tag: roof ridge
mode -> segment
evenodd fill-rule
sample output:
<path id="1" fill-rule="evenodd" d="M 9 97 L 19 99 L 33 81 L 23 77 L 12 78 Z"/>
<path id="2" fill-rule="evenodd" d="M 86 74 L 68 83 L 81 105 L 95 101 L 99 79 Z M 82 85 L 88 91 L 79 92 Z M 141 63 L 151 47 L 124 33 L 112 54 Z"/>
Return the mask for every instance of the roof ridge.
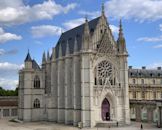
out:
<path id="1" fill-rule="evenodd" d="M 66 33 L 72 30 L 76 30 L 75 29 L 80 27 L 84 25 L 86 23 L 83 23 L 79 25 L 64 32 L 62 34 Z M 88 24 L 93 21 L 100 18 L 102 16 L 98 16 L 100 17 L 97 17 L 89 21 L 88 20 Z"/>

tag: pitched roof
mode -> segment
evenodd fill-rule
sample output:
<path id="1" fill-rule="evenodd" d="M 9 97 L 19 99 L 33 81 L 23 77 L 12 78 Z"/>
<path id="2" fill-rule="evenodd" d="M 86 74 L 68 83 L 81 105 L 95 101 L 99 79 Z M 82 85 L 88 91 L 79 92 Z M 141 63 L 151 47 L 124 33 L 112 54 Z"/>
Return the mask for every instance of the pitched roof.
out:
<path id="1" fill-rule="evenodd" d="M 4 100 L 6 101 L 0 101 L 0 105 L 1 107 L 10 106 L 18 106 L 18 101 L 10 101 Z"/>
<path id="2" fill-rule="evenodd" d="M 36 70 L 40 70 L 40 67 L 34 59 L 32 61 L 32 68 Z"/>
<path id="3" fill-rule="evenodd" d="M 76 27 L 63 33 L 62 34 L 60 37 L 60 38 L 56 46 L 56 58 L 58 57 L 59 53 L 59 47 L 61 43 L 62 51 L 62 55 L 64 56 L 65 54 L 67 45 L 65 44 L 67 44 L 67 40 L 68 40 L 70 52 L 70 54 L 73 53 L 74 49 L 74 44 L 75 38 L 76 38 L 78 46 L 78 51 L 80 50 L 82 45 L 81 46 L 82 42 L 82 38 L 84 30 L 84 25 L 86 24 L 82 24 L 82 25 Z M 95 29 L 100 18 L 101 17 L 98 17 L 88 22 L 90 31 L 92 34 Z"/>
<path id="4" fill-rule="evenodd" d="M 30 61 L 32 61 L 31 57 L 29 52 L 28 51 L 26 58 L 25 57 L 25 62 Z"/>
<path id="5" fill-rule="evenodd" d="M 153 77 L 156 78 L 154 77 L 159 78 L 157 77 L 162 77 L 162 70 L 154 69 L 129 69 L 128 74 L 130 78 L 131 78 L 135 77 L 134 78 L 139 77 L 148 78 Z"/>

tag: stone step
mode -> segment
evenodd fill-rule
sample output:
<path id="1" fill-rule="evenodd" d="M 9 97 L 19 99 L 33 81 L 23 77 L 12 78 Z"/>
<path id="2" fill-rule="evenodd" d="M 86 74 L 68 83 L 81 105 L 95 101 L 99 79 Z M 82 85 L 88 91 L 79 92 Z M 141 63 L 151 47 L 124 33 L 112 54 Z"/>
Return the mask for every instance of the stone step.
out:
<path id="1" fill-rule="evenodd" d="M 100 121 L 102 122 L 97 122 L 96 125 L 96 127 L 108 127 L 106 128 L 113 127 L 117 127 L 117 125 L 119 126 L 120 124 L 120 127 L 122 123 L 120 122 L 118 122 L 118 125 L 117 122 L 118 121 Z"/>

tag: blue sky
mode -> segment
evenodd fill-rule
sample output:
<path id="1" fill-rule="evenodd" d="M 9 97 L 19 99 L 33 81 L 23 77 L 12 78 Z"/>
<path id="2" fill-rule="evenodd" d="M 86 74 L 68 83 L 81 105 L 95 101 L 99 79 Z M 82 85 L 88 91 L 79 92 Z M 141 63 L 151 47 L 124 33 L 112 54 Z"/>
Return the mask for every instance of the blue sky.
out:
<path id="1" fill-rule="evenodd" d="M 104 2 L 105 6 L 105 13 L 108 19 L 109 24 L 112 29 L 115 38 L 117 38 L 118 32 L 119 19 L 122 18 L 123 23 L 124 35 L 126 39 L 127 44 L 127 48 L 129 53 L 128 63 L 136 68 L 140 68 L 141 66 L 145 66 L 148 68 L 155 68 L 158 66 L 162 66 L 162 0 L 94 0 L 27 0 L 0 0 L 0 86 L 1 86 L 7 89 L 14 89 L 18 82 L 18 71 L 22 66 L 27 53 L 27 50 L 30 49 L 31 56 L 41 65 L 42 53 L 45 51 L 51 51 L 51 48 L 55 46 L 59 37 L 61 33 L 78 25 L 82 24 L 85 20 L 85 15 L 87 15 L 89 20 L 90 20 L 100 15 L 102 2 Z"/>

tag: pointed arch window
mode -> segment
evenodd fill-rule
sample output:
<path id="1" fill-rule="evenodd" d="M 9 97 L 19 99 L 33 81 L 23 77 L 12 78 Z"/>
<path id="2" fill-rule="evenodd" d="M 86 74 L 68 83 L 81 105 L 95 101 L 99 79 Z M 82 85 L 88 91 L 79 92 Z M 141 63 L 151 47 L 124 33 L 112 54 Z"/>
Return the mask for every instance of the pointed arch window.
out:
<path id="1" fill-rule="evenodd" d="M 40 80 L 39 76 L 36 75 L 34 79 L 34 88 L 39 89 L 40 87 Z"/>
<path id="2" fill-rule="evenodd" d="M 39 99 L 35 99 L 34 102 L 33 107 L 36 108 L 40 108 L 40 100 Z"/>

